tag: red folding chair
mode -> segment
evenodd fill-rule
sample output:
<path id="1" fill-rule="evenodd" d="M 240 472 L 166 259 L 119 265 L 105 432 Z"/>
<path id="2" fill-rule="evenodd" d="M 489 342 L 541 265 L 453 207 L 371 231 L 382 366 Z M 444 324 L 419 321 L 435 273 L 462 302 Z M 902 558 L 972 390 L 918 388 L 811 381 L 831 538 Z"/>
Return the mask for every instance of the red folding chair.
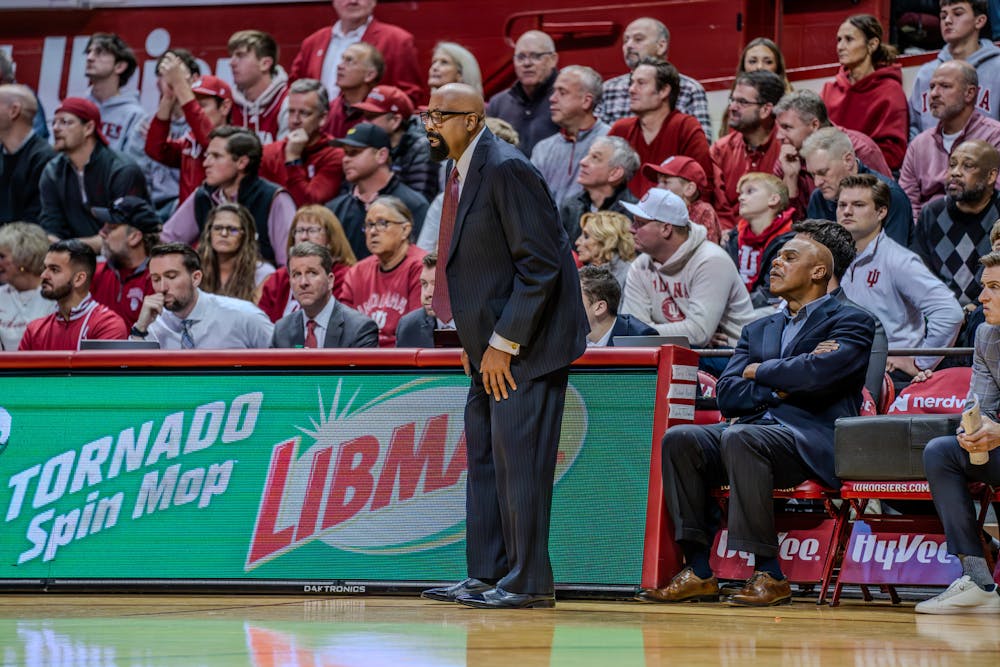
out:
<path id="1" fill-rule="evenodd" d="M 838 490 L 829 488 L 814 480 L 808 480 L 793 488 L 774 489 L 774 498 L 821 501 L 825 512 L 778 512 L 775 517 L 775 524 L 779 534 L 779 556 L 782 561 L 782 569 L 790 581 L 801 584 L 818 584 L 820 588 L 817 604 L 824 604 L 837 560 L 837 548 L 843 541 L 847 525 L 847 503 L 837 503 L 840 497 Z M 721 545 L 723 530 L 719 530 L 712 550 L 713 570 L 722 579 L 748 579 L 753 569 L 743 565 Z M 729 487 L 725 486 L 712 491 L 723 512 L 724 520 L 728 511 Z M 815 546 L 806 549 L 807 539 Z"/>

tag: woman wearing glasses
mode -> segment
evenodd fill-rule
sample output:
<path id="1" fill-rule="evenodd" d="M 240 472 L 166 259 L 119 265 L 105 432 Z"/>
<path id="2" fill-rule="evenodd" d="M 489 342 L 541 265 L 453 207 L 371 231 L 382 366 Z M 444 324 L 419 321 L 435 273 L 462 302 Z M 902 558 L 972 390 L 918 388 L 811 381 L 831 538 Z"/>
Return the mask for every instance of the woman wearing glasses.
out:
<path id="1" fill-rule="evenodd" d="M 198 250 L 201 260 L 203 276 L 200 288 L 206 292 L 256 302 L 258 295 L 258 287 L 268 276 L 275 272 L 275 267 L 261 260 L 256 235 L 256 227 L 253 217 L 245 207 L 234 203 L 223 203 L 209 212 L 199 243 Z"/>
<path id="2" fill-rule="evenodd" d="M 344 281 L 344 293 L 341 301 L 374 320 L 379 328 L 379 347 L 394 347 L 396 328 L 402 315 L 421 306 L 419 277 L 422 269 L 422 259 L 426 252 L 410 242 L 413 228 L 413 215 L 400 199 L 390 196 L 383 196 L 376 199 L 368 209 L 364 226 L 366 245 L 371 255 L 361 260 L 347 272 Z"/>
<path id="3" fill-rule="evenodd" d="M 334 283 L 332 293 L 336 299 L 342 300 L 344 288 L 344 278 L 347 272 L 357 261 L 340 221 L 329 209 L 321 205 L 307 205 L 298 209 L 292 221 L 287 242 L 288 250 L 295 244 L 308 241 L 327 247 L 330 251 L 333 261 Z M 287 267 L 281 267 L 267 278 L 262 286 L 258 306 L 275 322 L 300 308 L 291 291 L 291 286 Z"/>
<path id="4" fill-rule="evenodd" d="M 892 46 L 883 43 L 883 28 L 874 16 L 863 14 L 849 17 L 839 28 L 836 36 L 837 54 L 841 67 L 835 79 L 824 84 L 821 97 L 827 108 L 830 121 L 835 125 L 865 133 L 879 146 L 889 167 L 895 172 L 900 169 L 907 146 L 908 134 L 908 102 L 902 87 L 902 68 L 895 63 L 896 51 Z"/>

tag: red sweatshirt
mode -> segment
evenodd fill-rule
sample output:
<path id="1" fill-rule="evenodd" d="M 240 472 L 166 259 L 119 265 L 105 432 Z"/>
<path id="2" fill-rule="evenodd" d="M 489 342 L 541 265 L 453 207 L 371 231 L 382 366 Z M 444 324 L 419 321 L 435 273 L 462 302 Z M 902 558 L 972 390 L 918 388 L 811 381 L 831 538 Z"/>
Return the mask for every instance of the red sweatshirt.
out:
<path id="1" fill-rule="evenodd" d="M 185 136 L 178 140 L 169 139 L 170 122 L 153 117 L 146 140 L 145 151 L 149 157 L 167 166 L 181 169 L 178 201 L 183 202 L 206 179 L 201 155 L 209 142 L 208 135 L 214 128 L 195 98 L 182 107 L 185 118 L 191 129 Z"/>
<path id="2" fill-rule="evenodd" d="M 284 187 L 291 195 L 297 206 L 312 204 L 324 204 L 338 195 L 343 177 L 342 161 L 343 150 L 331 145 L 332 137 L 322 133 L 312 144 L 306 147 L 301 158 L 302 164 L 289 166 L 285 160 L 285 149 L 288 138 L 264 146 L 259 175 L 264 178 Z"/>
<path id="3" fill-rule="evenodd" d="M 637 116 L 620 119 L 613 124 L 608 134 L 624 138 L 639 155 L 640 164 L 652 163 L 658 165 L 669 156 L 682 155 L 692 158 L 702 166 L 708 178 L 708 189 L 702 193 L 702 198 L 710 202 L 712 195 L 712 170 L 708 142 L 703 129 L 697 119 L 693 116 L 674 110 L 666 117 L 659 131 L 650 144 L 646 142 Z M 650 189 L 656 186 L 656 182 L 649 180 L 644 174 L 640 168 L 629 182 L 629 190 L 639 199 Z"/>
<path id="4" fill-rule="evenodd" d="M 890 168 L 896 170 L 900 169 L 907 148 L 909 124 L 907 99 L 902 87 L 901 66 L 894 64 L 876 69 L 872 74 L 852 84 L 848 79 L 846 70 L 842 67 L 833 81 L 825 82 L 820 96 L 827 107 L 829 118 L 834 124 L 861 132 L 869 136 L 879 146 Z"/>
<path id="5" fill-rule="evenodd" d="M 137 321 L 145 297 L 153 292 L 150 279 L 147 260 L 132 273 L 122 277 L 117 270 L 104 261 L 98 265 L 92 281 L 91 292 L 93 299 L 116 312 L 130 328 Z"/>
<path id="6" fill-rule="evenodd" d="M 78 350 L 82 339 L 124 339 L 128 337 L 129 330 L 122 318 L 111 310 L 95 301 L 89 295 L 72 311 L 68 320 L 58 311 L 29 323 L 18 349 L 24 351 Z"/>
<path id="7" fill-rule="evenodd" d="M 750 151 L 741 132 L 734 131 L 716 141 L 712 146 L 710 151 L 714 174 L 715 197 L 714 204 L 722 230 L 732 229 L 736 226 L 739 216 L 737 184 L 742 176 L 750 172 L 772 173 L 780 154 L 780 143 L 776 138 L 775 126 L 765 143 Z"/>

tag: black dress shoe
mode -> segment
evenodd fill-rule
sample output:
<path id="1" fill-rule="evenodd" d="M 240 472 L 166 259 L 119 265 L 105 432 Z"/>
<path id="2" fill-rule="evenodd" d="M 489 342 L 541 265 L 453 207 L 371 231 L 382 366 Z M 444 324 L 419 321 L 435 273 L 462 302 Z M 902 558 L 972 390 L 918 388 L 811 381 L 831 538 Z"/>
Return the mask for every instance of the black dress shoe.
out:
<path id="1" fill-rule="evenodd" d="M 550 608 L 555 606 L 555 595 L 539 595 L 511 593 L 497 587 L 482 592 L 466 594 L 459 597 L 456 601 L 461 604 L 472 607 L 486 609 Z"/>
<path id="2" fill-rule="evenodd" d="M 493 585 L 474 578 L 469 578 L 447 587 L 434 588 L 426 590 L 421 593 L 422 598 L 446 602 L 455 602 L 459 596 L 487 591 L 493 588 Z"/>

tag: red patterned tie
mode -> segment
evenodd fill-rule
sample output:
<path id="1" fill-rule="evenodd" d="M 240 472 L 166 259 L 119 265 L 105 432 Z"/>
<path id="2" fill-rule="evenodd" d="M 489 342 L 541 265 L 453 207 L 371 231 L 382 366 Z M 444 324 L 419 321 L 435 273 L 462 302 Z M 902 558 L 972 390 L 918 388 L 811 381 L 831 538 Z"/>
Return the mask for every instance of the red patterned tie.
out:
<path id="1" fill-rule="evenodd" d="M 309 319 L 306 324 L 307 332 L 305 340 L 305 347 L 314 349 L 318 347 L 315 333 L 315 329 L 317 324 L 314 319 Z"/>
<path id="2" fill-rule="evenodd" d="M 436 265 L 434 293 L 432 299 L 432 307 L 437 318 L 444 322 L 452 321 L 453 316 L 445 271 L 447 263 L 455 224 L 459 198 L 459 177 L 457 168 L 453 168 L 447 182 L 443 202 L 438 243 L 438 260 Z"/>

